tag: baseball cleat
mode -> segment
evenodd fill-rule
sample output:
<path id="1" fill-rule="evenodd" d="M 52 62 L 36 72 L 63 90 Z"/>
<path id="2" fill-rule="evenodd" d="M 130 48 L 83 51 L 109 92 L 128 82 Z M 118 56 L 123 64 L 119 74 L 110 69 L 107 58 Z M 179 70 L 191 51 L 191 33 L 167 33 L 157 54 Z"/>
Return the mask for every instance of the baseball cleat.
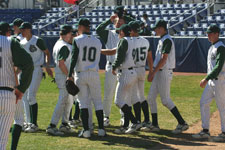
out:
<path id="1" fill-rule="evenodd" d="M 64 134 L 64 133 L 60 131 L 55 127 L 50 127 L 50 126 L 46 129 L 46 133 L 50 135 L 59 136 L 65 135 Z"/>
<path id="2" fill-rule="evenodd" d="M 211 133 L 202 131 L 196 134 L 192 135 L 193 138 L 198 139 L 205 139 L 210 138 L 210 134 Z"/>
<path id="3" fill-rule="evenodd" d="M 146 127 L 142 127 L 141 130 L 142 131 L 148 132 L 149 131 L 155 132 L 159 132 L 160 130 L 159 126 L 155 126 L 151 124 L 150 126 Z"/>
<path id="4" fill-rule="evenodd" d="M 73 123 L 74 121 L 77 126 L 82 126 L 82 121 L 78 119 L 77 120 L 73 120 Z"/>
<path id="5" fill-rule="evenodd" d="M 128 128 L 126 127 L 120 127 L 119 129 L 115 129 L 114 132 L 114 133 L 119 134 L 124 134 L 125 132 Z"/>
<path id="6" fill-rule="evenodd" d="M 150 121 L 148 122 L 142 122 L 142 128 L 145 127 L 149 127 L 150 128 L 152 126 Z"/>
<path id="7" fill-rule="evenodd" d="M 75 132 L 69 125 L 65 125 L 61 124 L 59 130 L 60 131 L 64 133 L 75 133 Z"/>
<path id="8" fill-rule="evenodd" d="M 213 138 L 213 141 L 218 142 L 224 142 L 225 140 L 225 133 L 222 133 L 217 136 Z"/>
<path id="9" fill-rule="evenodd" d="M 89 130 L 82 130 L 78 136 L 79 137 L 90 138 L 91 136 L 91 134 Z"/>
<path id="10" fill-rule="evenodd" d="M 26 131 L 24 130 L 27 129 L 29 126 L 29 124 L 25 122 L 24 123 L 22 127 L 22 131 Z"/>
<path id="11" fill-rule="evenodd" d="M 74 122 L 76 121 L 72 120 L 68 123 L 71 128 L 78 128 L 78 125 Z"/>
<path id="12" fill-rule="evenodd" d="M 98 132 L 98 136 L 102 137 L 106 136 L 106 131 L 103 129 L 99 129 Z"/>
<path id="13" fill-rule="evenodd" d="M 176 129 L 173 130 L 172 133 L 177 134 L 182 133 L 184 131 L 188 130 L 189 126 L 186 122 L 182 125 L 180 124 L 177 125 Z"/>
<path id="14" fill-rule="evenodd" d="M 28 128 L 26 128 L 24 132 L 29 133 L 33 133 L 38 131 L 39 129 L 37 125 L 33 124 L 29 124 Z"/>
<path id="15" fill-rule="evenodd" d="M 131 124 L 131 125 L 125 132 L 126 134 L 130 134 L 140 129 L 142 125 L 140 124 L 142 123 L 139 123 L 135 124 Z"/>
<path id="16" fill-rule="evenodd" d="M 124 118 L 123 116 L 120 120 L 120 126 L 123 126 L 124 124 Z"/>
<path id="17" fill-rule="evenodd" d="M 110 124 L 110 122 L 109 117 L 105 117 L 104 120 L 104 127 L 108 127 Z"/>

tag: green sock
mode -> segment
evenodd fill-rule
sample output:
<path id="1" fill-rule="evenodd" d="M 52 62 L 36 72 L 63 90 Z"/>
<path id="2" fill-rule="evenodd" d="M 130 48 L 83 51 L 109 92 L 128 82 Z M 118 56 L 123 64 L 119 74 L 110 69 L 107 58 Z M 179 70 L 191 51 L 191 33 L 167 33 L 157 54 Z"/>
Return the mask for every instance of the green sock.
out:
<path id="1" fill-rule="evenodd" d="M 125 104 L 121 109 L 124 113 L 125 114 L 128 116 L 129 120 L 132 120 L 130 121 L 134 124 L 137 124 L 137 120 L 134 116 L 132 112 L 127 104 Z"/>
<path id="2" fill-rule="evenodd" d="M 29 105 L 30 110 L 29 108 L 30 112 L 30 123 L 33 123 L 33 118 L 32 105 Z"/>
<path id="3" fill-rule="evenodd" d="M 172 114 L 174 115 L 177 120 L 179 124 L 183 125 L 185 122 L 178 110 L 176 106 L 172 109 L 171 110 Z"/>
<path id="4" fill-rule="evenodd" d="M 154 126 L 158 126 L 158 120 L 157 113 L 153 113 L 151 114 L 152 116 L 152 125 Z"/>
<path id="5" fill-rule="evenodd" d="M 17 147 L 21 133 L 22 129 L 22 126 L 15 124 L 14 123 L 12 130 L 12 135 L 11 146 L 11 150 L 16 150 L 17 148 Z"/>
<path id="6" fill-rule="evenodd" d="M 104 129 L 104 126 L 103 121 L 104 123 L 103 118 L 103 110 L 97 110 L 96 113 L 96 115 L 98 122 L 99 129 Z"/>
<path id="7" fill-rule="evenodd" d="M 133 107 L 136 119 L 137 119 L 137 121 L 141 122 L 141 104 L 142 103 L 138 102 L 134 104 Z"/>
<path id="8" fill-rule="evenodd" d="M 144 122 L 149 122 L 149 109 L 147 101 L 146 100 L 142 102 L 141 105 L 142 110 L 144 115 Z"/>
<path id="9" fill-rule="evenodd" d="M 32 114 L 32 118 L 31 116 L 32 120 L 31 123 L 36 125 L 37 127 L 37 123 L 38 111 L 38 104 L 37 103 L 32 105 L 31 106 L 32 110 L 31 108 Z"/>
<path id="10" fill-rule="evenodd" d="M 82 109 L 81 110 L 81 118 L 84 130 L 89 130 L 88 120 L 89 116 L 88 109 L 86 108 Z"/>
<path id="11" fill-rule="evenodd" d="M 79 106 L 79 102 L 75 102 L 75 112 L 73 118 L 74 120 L 78 120 L 79 118 L 80 111 Z"/>

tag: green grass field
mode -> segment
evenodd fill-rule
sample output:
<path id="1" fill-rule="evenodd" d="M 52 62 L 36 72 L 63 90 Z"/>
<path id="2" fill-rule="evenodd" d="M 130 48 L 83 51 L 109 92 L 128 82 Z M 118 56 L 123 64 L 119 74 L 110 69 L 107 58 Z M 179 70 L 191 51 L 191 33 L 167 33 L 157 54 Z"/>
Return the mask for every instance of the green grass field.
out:
<path id="1" fill-rule="evenodd" d="M 50 136 L 45 133 L 45 130 L 50 122 L 50 120 L 57 102 L 58 92 L 56 85 L 50 82 L 50 78 L 48 78 L 44 80 L 43 79 L 37 95 L 39 107 L 38 122 L 40 130 L 38 133 L 22 133 L 18 146 L 18 150 L 76 150 L 95 149 L 97 150 L 102 149 L 106 150 L 113 149 L 113 150 L 120 149 L 150 149 L 154 146 L 158 144 L 163 144 L 164 140 L 174 135 L 170 132 L 176 127 L 177 123 L 171 114 L 170 111 L 161 104 L 159 97 L 157 99 L 158 103 L 158 107 L 159 125 L 162 130 L 158 133 L 144 132 L 138 132 L 134 134 L 130 135 L 118 135 L 113 133 L 114 129 L 118 128 L 120 116 L 118 108 L 113 104 L 111 116 L 110 115 L 111 127 L 106 128 L 108 136 L 100 139 L 97 135 L 97 127 L 95 126 L 95 133 L 90 139 L 78 138 L 78 129 L 76 129 L 76 133 L 72 135 L 67 135 L 63 137 Z M 171 87 L 171 98 L 178 108 L 185 119 L 190 125 L 198 121 L 200 118 L 199 102 L 203 89 L 199 87 L 199 83 L 203 76 L 174 76 Z M 150 87 L 150 83 L 146 82 L 145 87 L 145 95 L 147 96 Z M 101 74 L 102 95 L 103 97 L 104 74 Z M 211 112 L 213 112 L 217 109 L 214 101 L 211 108 Z M 11 136 L 9 138 L 7 149 L 10 149 Z M 93 117 L 96 126 L 97 124 L 95 116 Z"/>

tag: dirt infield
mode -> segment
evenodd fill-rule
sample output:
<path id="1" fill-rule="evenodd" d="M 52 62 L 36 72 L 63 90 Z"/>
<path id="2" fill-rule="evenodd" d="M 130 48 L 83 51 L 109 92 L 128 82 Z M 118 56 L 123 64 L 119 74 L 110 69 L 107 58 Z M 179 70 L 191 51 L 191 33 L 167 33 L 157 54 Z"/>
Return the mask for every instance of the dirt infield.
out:
<path id="1" fill-rule="evenodd" d="M 168 138 L 166 138 L 163 140 L 161 140 L 160 144 L 155 146 L 153 149 L 155 150 L 162 149 L 171 149 L 178 150 L 176 149 L 187 150 L 224 150 L 225 148 L 225 142 L 214 142 L 210 141 L 213 139 L 203 140 L 197 140 L 192 138 L 191 135 L 197 133 L 201 131 L 201 121 L 200 121 L 195 124 L 190 126 L 190 128 L 182 134 L 180 135 L 172 135 Z M 210 133 L 212 137 L 217 136 L 220 132 L 221 134 L 220 119 L 219 114 L 217 110 L 216 112 L 213 113 L 210 120 Z"/>

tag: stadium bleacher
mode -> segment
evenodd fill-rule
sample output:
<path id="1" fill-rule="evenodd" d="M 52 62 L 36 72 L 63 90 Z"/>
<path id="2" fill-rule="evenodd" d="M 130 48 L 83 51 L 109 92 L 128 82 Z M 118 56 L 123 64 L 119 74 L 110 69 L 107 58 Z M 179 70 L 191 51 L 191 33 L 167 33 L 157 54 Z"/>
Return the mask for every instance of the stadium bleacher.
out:
<path id="1" fill-rule="evenodd" d="M 0 9 L 0 15 L 1 21 L 6 21 L 4 22 L 10 23 L 16 18 L 20 18 L 24 20 L 25 21 L 31 22 L 31 23 L 36 19 L 40 18 L 44 13 L 44 11 L 40 9 Z"/>
<path id="2" fill-rule="evenodd" d="M 206 3 L 202 3 L 194 4 L 190 3 L 192 4 L 155 4 L 151 5 L 125 6 L 128 12 L 129 12 L 133 15 L 138 19 L 142 19 L 142 16 L 145 12 L 148 16 L 152 27 L 156 20 L 161 19 L 168 21 L 170 20 L 170 26 L 183 21 L 184 19 L 194 15 L 198 12 L 208 7 Z M 41 30 L 41 32 L 40 32 L 42 36 L 53 36 L 58 34 L 60 24 L 64 23 L 64 19 L 58 19 L 62 16 L 69 13 L 69 10 L 65 10 L 68 8 L 52 8 L 50 11 L 49 9 L 45 15 L 44 15 L 33 24 L 33 28 L 35 29 L 40 28 L 50 22 L 52 22 L 56 21 L 56 22 L 52 24 Z M 97 7 L 90 12 L 85 12 L 84 15 L 79 16 L 89 18 L 92 23 L 92 27 L 91 28 L 93 33 L 96 34 L 95 30 L 98 24 L 110 17 L 113 13 L 114 7 L 116 6 L 99 6 L 101 7 Z M 186 32 L 182 32 L 175 34 L 182 37 L 182 34 L 186 35 L 197 35 L 197 32 L 194 30 L 187 29 L 189 30 Z M 65 23 L 72 25 L 75 25 L 78 21 L 80 19 L 74 18 L 70 19 L 66 19 Z M 110 25 L 107 29 L 112 29 L 114 25 Z M 202 32 L 198 32 L 199 36 L 200 34 Z M 225 13 L 223 10 L 221 13 Z M 192 32 L 189 33 L 189 31 L 194 31 Z M 172 20 L 171 21 L 172 18 L 176 18 Z M 51 19 L 46 19 L 46 18 L 50 18 Z M 60 12 L 61 10 L 61 13 L 57 13 Z M 184 14 L 182 15 L 179 14 Z"/>

